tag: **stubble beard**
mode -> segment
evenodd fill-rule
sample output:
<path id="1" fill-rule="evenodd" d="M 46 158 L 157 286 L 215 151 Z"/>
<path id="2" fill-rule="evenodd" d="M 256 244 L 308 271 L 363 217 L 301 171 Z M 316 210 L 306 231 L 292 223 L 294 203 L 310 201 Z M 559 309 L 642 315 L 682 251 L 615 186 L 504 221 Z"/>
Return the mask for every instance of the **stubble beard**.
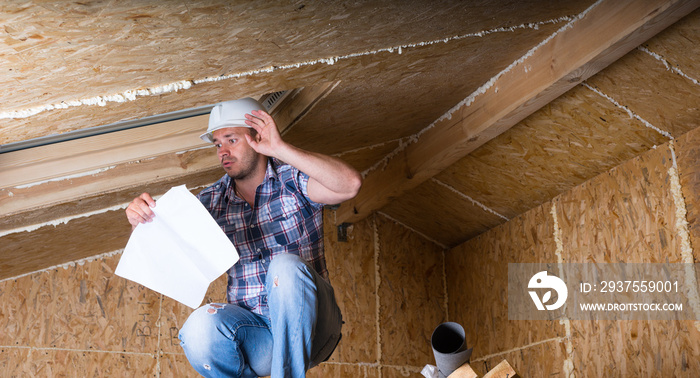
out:
<path id="1" fill-rule="evenodd" d="M 234 162 L 234 168 L 237 164 L 240 168 L 240 169 L 234 171 L 233 168 L 227 171 L 228 176 L 235 180 L 244 180 L 252 175 L 256 168 L 258 154 L 254 151 L 252 151 L 243 156 L 236 162 Z"/>

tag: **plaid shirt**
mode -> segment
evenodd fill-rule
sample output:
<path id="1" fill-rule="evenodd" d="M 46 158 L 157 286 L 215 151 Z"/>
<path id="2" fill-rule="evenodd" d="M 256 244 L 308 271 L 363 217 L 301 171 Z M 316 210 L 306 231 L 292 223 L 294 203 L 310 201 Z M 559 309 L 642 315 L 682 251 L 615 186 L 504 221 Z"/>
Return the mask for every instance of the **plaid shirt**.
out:
<path id="1" fill-rule="evenodd" d="M 200 192 L 198 197 L 233 243 L 241 259 L 228 270 L 227 301 L 268 317 L 269 313 L 265 288 L 266 274 L 272 259 L 279 254 L 290 253 L 300 256 L 306 261 L 324 278 L 328 280 L 323 243 L 323 222 L 322 205 L 310 201 L 307 192 L 308 175 L 289 165 L 284 164 L 274 159 L 269 159 L 263 183 L 257 188 L 255 205 L 252 209 L 246 201 L 235 195 L 234 182 L 228 175 L 224 175 L 218 182 Z"/>

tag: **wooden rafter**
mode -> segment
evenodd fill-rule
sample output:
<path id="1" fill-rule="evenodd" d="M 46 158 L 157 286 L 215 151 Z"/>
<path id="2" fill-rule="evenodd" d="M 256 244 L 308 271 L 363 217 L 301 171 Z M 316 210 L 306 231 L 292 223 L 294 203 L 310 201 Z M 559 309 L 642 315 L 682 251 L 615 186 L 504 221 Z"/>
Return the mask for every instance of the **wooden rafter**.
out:
<path id="1" fill-rule="evenodd" d="M 511 68 L 497 77 L 483 92 L 474 96 L 473 101 L 467 101 L 448 116 L 436 121 L 434 125 L 416 136 L 416 140 L 391 157 L 382 168 L 370 172 L 366 177 L 362 188 L 357 197 L 342 204 L 336 212 L 336 224 L 359 221 L 423 182 L 500 134 L 571 88 L 609 65 L 640 44 L 700 6 L 700 1 L 637 0 L 633 1 L 601 0 L 578 19 L 557 33 Z"/>

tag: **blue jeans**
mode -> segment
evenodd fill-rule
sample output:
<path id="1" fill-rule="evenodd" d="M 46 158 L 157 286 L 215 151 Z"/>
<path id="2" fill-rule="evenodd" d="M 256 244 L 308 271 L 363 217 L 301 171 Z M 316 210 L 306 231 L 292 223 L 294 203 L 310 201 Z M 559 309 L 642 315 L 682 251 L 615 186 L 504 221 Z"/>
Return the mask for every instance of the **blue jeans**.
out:
<path id="1" fill-rule="evenodd" d="M 210 304 L 200 307 L 191 314 L 180 331 L 181 345 L 190 363 L 197 372 L 206 377 L 255 377 L 269 375 L 273 378 L 284 377 L 304 377 L 307 370 L 328 358 L 335 348 L 340 337 L 342 323 L 341 314 L 336 302 L 332 286 L 315 272 L 306 262 L 296 255 L 286 254 L 276 256 L 270 264 L 265 285 L 268 298 L 270 318 L 259 315 L 241 307 L 230 304 Z"/>

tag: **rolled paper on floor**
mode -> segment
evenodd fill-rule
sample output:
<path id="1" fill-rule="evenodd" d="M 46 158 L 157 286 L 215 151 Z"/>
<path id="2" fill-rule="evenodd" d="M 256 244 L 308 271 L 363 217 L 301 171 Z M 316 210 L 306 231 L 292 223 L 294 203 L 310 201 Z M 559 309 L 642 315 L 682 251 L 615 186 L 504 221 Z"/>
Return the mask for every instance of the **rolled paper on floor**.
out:
<path id="1" fill-rule="evenodd" d="M 469 361 L 473 349 L 467 349 L 464 329 L 460 324 L 453 322 L 445 322 L 436 327 L 431 337 L 431 344 L 434 354 L 440 378 L 445 378 L 462 365 Z"/>

